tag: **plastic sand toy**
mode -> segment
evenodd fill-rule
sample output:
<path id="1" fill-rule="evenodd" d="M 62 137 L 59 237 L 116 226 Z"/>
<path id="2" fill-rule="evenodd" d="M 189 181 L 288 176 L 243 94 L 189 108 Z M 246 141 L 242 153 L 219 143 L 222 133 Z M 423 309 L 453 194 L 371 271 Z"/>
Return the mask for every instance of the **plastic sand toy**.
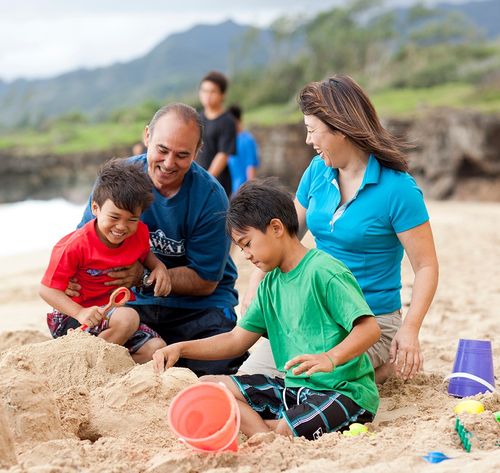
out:
<path id="1" fill-rule="evenodd" d="M 466 452 L 470 453 L 471 449 L 471 444 L 470 440 L 472 436 L 472 433 L 466 429 L 463 423 L 462 423 L 458 417 L 456 417 L 455 428 L 457 432 L 458 436 L 463 447 Z"/>
<path id="2" fill-rule="evenodd" d="M 474 400 L 465 400 L 458 403 L 454 408 L 454 413 L 457 414 L 467 413 L 468 414 L 479 414 L 484 412 L 484 407 L 482 403 L 478 401 Z"/>
<path id="3" fill-rule="evenodd" d="M 351 437 L 359 435 L 368 432 L 368 428 L 365 425 L 357 423 L 354 423 L 349 426 L 349 430 L 343 431 L 343 435 L 349 437 Z"/>
<path id="4" fill-rule="evenodd" d="M 439 463 L 445 460 L 447 460 L 452 459 L 442 452 L 438 451 L 430 451 L 432 452 L 428 452 L 428 454 L 422 457 L 425 460 L 430 463 Z"/>

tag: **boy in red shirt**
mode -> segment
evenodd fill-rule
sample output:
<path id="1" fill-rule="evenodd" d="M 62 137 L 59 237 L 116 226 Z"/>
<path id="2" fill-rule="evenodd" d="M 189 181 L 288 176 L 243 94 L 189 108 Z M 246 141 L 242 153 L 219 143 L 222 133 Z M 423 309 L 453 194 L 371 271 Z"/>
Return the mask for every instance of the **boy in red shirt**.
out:
<path id="1" fill-rule="evenodd" d="M 47 315 L 47 322 L 53 338 L 66 335 L 69 330 L 87 324 L 89 332 L 106 340 L 127 347 L 136 363 L 148 362 L 156 350 L 166 345 L 156 332 L 140 322 L 138 313 L 131 307 L 119 307 L 105 314 L 101 307 L 107 304 L 114 287 L 108 284 L 112 280 L 108 273 L 119 268 L 132 265 L 138 260 L 151 271 L 148 283 L 154 283 L 154 296 L 167 296 L 171 289 L 170 279 L 166 266 L 150 251 L 148 227 L 139 220 L 142 212 L 152 203 L 152 183 L 141 167 L 115 158 L 101 168 L 93 193 L 92 212 L 96 218 L 60 240 L 54 247 L 49 264 L 41 283 L 39 294 L 55 310 Z M 71 278 L 76 278 L 82 286 L 79 297 L 69 297 L 64 293 Z"/>

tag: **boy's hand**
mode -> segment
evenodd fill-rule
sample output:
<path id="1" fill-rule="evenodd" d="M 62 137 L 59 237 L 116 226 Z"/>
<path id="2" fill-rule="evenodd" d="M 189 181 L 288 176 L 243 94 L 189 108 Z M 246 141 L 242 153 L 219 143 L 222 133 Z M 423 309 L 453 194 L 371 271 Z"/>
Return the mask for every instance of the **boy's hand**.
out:
<path id="1" fill-rule="evenodd" d="M 295 365 L 299 365 L 291 371 L 295 376 L 304 373 L 309 376 L 317 372 L 332 372 L 335 368 L 334 364 L 330 357 L 325 353 L 320 354 L 310 354 L 298 355 L 287 362 L 284 367 L 286 371 Z"/>
<path id="2" fill-rule="evenodd" d="M 104 316 L 104 315 L 100 310 L 99 306 L 93 306 L 91 307 L 83 308 L 77 313 L 75 317 L 81 325 L 86 325 L 90 328 L 94 327 L 100 324 Z"/>
<path id="3" fill-rule="evenodd" d="M 162 373 L 167 369 L 173 367 L 180 357 L 181 351 L 179 342 L 174 344 L 158 350 L 153 354 L 153 365 L 154 371 L 158 374 Z"/>
<path id="4" fill-rule="evenodd" d="M 154 296 L 158 297 L 159 296 L 165 297 L 169 295 L 172 287 L 170 276 L 166 267 L 164 264 L 160 264 L 153 269 L 148 279 L 148 282 L 154 282 Z"/>

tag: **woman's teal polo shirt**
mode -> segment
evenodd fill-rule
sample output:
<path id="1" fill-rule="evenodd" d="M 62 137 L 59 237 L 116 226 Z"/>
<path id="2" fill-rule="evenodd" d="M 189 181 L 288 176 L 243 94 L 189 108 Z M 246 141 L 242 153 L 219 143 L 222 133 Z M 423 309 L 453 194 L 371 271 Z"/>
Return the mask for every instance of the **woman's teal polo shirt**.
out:
<path id="1" fill-rule="evenodd" d="M 426 223 L 429 219 L 422 193 L 414 179 L 407 173 L 397 171 L 381 165 L 374 155 L 370 155 L 361 186 L 352 200 L 339 207 L 341 198 L 337 179 L 338 170 L 325 165 L 321 157 L 316 156 L 304 173 L 299 184 L 296 196 L 300 204 L 307 209 L 306 222 L 309 229 L 315 238 L 317 247 L 342 261 L 351 270 L 361 287 L 369 305 L 375 315 L 390 313 L 401 308 L 401 263 L 404 250 L 396 234 Z"/>

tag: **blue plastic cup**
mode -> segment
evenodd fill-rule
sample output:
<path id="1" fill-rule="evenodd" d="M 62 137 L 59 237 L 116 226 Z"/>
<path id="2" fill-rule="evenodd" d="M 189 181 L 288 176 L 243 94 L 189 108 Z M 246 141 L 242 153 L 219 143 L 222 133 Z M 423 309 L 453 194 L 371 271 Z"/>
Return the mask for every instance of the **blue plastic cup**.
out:
<path id="1" fill-rule="evenodd" d="M 458 397 L 467 397 L 486 392 L 495 392 L 495 386 L 492 348 L 490 340 L 478 340 L 460 339 L 459 341 L 452 374 L 445 378 L 450 380 L 448 387 L 448 393 L 453 396 Z"/>

